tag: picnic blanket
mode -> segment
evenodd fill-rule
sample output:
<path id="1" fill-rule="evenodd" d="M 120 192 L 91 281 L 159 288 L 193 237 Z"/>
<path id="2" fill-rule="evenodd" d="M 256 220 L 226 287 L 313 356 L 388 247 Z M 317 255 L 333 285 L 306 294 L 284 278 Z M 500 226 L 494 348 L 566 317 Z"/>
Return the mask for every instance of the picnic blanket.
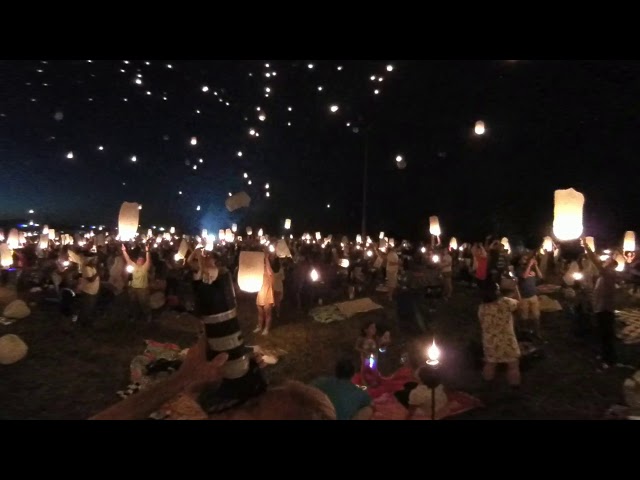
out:
<path id="1" fill-rule="evenodd" d="M 389 377 L 381 377 L 379 386 L 366 388 L 367 393 L 372 397 L 374 408 L 373 420 L 406 420 L 407 410 L 397 399 L 393 393 L 403 389 L 405 383 L 415 381 L 413 374 L 409 368 L 402 367 Z M 440 419 L 461 414 L 470 410 L 484 406 L 480 400 L 464 392 L 445 389 L 448 400 L 447 406 L 435 419 Z M 430 420 L 430 413 L 418 409 L 412 418 L 415 420 Z M 353 383 L 360 384 L 361 380 L 359 372 L 352 379 Z"/>
<path id="2" fill-rule="evenodd" d="M 635 344 L 640 343 L 640 309 L 627 309 L 619 311 L 617 309 L 615 312 L 618 325 L 617 337 L 622 340 L 626 344 Z"/>
<path id="3" fill-rule="evenodd" d="M 322 323 L 328 323 L 345 320 L 352 317 L 357 314 L 383 308 L 382 306 L 377 304 L 367 297 L 362 298 L 321 307 L 316 307 L 308 313 L 313 317 L 315 321 Z"/>
<path id="4" fill-rule="evenodd" d="M 374 310 L 383 308 L 381 305 L 377 304 L 367 297 L 363 298 L 342 302 L 335 304 L 339 310 L 346 318 L 350 318 L 355 315 L 359 313 L 363 313 Z"/>
<path id="5" fill-rule="evenodd" d="M 311 310 L 309 313 L 315 321 L 322 323 L 330 323 L 335 321 L 339 321 L 346 320 L 347 317 L 340 312 L 339 308 L 335 305 L 328 305 L 330 306 L 317 307 Z"/>

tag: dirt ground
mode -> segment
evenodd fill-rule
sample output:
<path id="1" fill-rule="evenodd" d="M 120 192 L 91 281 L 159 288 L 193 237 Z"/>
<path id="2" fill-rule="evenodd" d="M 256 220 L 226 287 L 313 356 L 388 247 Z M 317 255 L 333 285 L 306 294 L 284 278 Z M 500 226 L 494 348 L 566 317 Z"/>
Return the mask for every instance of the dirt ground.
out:
<path id="1" fill-rule="evenodd" d="M 129 385 L 129 365 L 133 357 L 144 352 L 144 339 L 175 343 L 186 348 L 195 340 L 196 320 L 191 315 L 167 311 L 161 313 L 154 324 L 132 324 L 122 315 L 123 305 L 117 305 L 91 328 L 72 324 L 58 315 L 56 305 L 41 300 L 28 318 L 0 328 L 0 335 L 11 333 L 19 335 L 29 346 L 28 356 L 16 365 L 0 366 L 0 419 L 85 419 L 119 400 L 116 392 Z M 616 367 L 601 373 L 597 369 L 597 346 L 593 336 L 579 340 L 572 332 L 570 322 L 562 312 L 542 315 L 545 340 L 542 357 L 523 365 L 523 385 L 520 394 L 512 394 L 501 374 L 491 386 L 482 381 L 478 367 L 470 359 L 469 344 L 478 341 L 480 332 L 476 313 L 479 300 L 476 290 L 458 285 L 451 302 L 434 301 L 430 326 L 443 352 L 441 371 L 444 385 L 475 395 L 485 403 L 485 407 L 468 412 L 454 419 L 601 419 L 611 405 L 623 403 L 622 382 L 635 370 Z M 363 314 L 345 321 L 322 325 L 285 302 L 282 318 L 275 320 L 269 337 L 252 334 L 256 317 L 254 296 L 239 294 L 239 318 L 248 344 L 281 349 L 286 351 L 277 364 L 263 370 L 270 383 L 275 384 L 285 379 L 308 381 L 319 375 L 331 372 L 337 358 L 347 355 L 355 357 L 354 344 L 361 326 L 371 319 L 391 326 L 393 344 L 380 359 L 382 374 L 390 374 L 400 366 L 400 359 L 410 341 L 422 342 L 426 351 L 431 335 L 413 336 L 398 325 L 394 307 L 379 297 L 371 297 L 386 308 Z M 640 346 L 619 345 L 620 361 L 637 367 L 640 363 Z M 620 292 L 619 308 L 631 304 L 632 299 Z M 8 299 L 0 295 L 0 304 Z"/>

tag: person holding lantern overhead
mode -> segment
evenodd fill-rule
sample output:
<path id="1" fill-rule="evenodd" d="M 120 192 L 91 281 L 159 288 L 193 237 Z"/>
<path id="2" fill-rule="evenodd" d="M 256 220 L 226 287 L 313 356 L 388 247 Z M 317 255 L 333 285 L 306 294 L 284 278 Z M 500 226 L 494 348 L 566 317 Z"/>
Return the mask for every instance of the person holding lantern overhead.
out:
<path id="1" fill-rule="evenodd" d="M 151 259 L 148 244 L 145 249 L 146 253 L 145 257 L 139 256 L 134 264 L 128 254 L 125 245 L 122 245 L 123 256 L 128 267 L 132 269 L 132 277 L 130 293 L 136 313 L 137 317 L 143 316 L 149 321 L 151 321 L 151 310 L 149 300 L 148 275 L 151 264 Z"/>
<path id="2" fill-rule="evenodd" d="M 521 297 L 519 308 L 521 317 L 524 322 L 529 323 L 535 335 L 540 339 L 542 338 L 541 334 L 540 319 L 540 309 L 536 286 L 536 280 L 542 278 L 542 274 L 538 266 L 535 256 L 535 251 L 530 255 L 521 257 L 516 273 L 518 280 L 518 285 Z"/>
<path id="3" fill-rule="evenodd" d="M 581 237 L 581 242 L 586 251 L 588 258 L 596 267 L 600 274 L 595 286 L 593 293 L 593 310 L 596 316 L 601 345 L 601 351 L 602 369 L 606 369 L 617 363 L 617 357 L 615 345 L 615 322 L 614 303 L 616 279 L 616 268 L 619 264 L 612 257 L 608 257 L 604 262 L 600 262 L 596 255 L 591 249 L 585 239 Z"/>

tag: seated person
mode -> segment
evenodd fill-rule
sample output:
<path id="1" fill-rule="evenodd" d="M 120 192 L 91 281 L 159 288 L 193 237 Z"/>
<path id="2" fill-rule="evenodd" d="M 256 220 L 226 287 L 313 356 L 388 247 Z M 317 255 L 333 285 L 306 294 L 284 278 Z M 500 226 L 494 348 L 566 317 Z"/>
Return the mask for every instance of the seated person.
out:
<path id="1" fill-rule="evenodd" d="M 371 397 L 365 392 L 351 382 L 351 378 L 355 375 L 355 368 L 351 360 L 347 359 L 342 359 L 337 362 L 335 369 L 335 377 L 328 376 L 320 377 L 310 383 L 310 384 L 326 394 L 335 408 L 337 419 L 341 420 L 360 419 L 358 420 L 370 419 L 373 413 Z"/>
<path id="2" fill-rule="evenodd" d="M 431 388 L 426 385 L 430 383 L 432 372 L 428 367 L 424 366 L 417 371 L 419 382 L 416 387 L 410 390 L 408 397 L 408 410 L 407 419 L 411 420 L 418 409 L 422 411 L 426 416 L 430 418 L 432 413 L 432 409 L 433 393 Z M 435 414 L 436 418 L 441 417 L 446 411 L 448 403 L 448 399 L 446 394 L 442 385 L 438 385 L 435 389 Z"/>

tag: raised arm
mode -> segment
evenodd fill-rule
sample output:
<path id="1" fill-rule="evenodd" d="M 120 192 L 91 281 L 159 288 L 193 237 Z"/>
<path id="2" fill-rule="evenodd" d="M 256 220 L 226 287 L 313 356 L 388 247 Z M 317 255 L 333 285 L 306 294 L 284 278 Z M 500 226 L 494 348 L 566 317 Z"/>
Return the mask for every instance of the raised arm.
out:
<path id="1" fill-rule="evenodd" d="M 125 260 L 125 262 L 129 265 L 134 265 L 134 261 L 133 263 L 127 252 L 125 245 L 123 243 L 122 248 L 123 256 Z"/>
<path id="2" fill-rule="evenodd" d="M 590 248 L 588 244 L 583 237 L 582 239 L 581 237 L 581 243 L 582 245 L 585 249 L 587 256 L 589 259 L 594 265 L 598 270 L 601 275 L 604 271 L 604 268 L 602 264 L 598 258 L 595 254 Z"/>

